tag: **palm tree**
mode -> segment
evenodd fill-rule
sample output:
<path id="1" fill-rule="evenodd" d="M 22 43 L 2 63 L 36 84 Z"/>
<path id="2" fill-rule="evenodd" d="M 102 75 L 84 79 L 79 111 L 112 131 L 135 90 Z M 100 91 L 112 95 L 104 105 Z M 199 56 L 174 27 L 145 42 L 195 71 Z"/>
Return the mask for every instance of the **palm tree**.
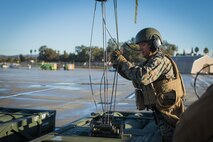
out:
<path id="1" fill-rule="evenodd" d="M 191 55 L 194 55 L 193 48 L 191 48 Z"/>
<path id="2" fill-rule="evenodd" d="M 185 54 L 185 49 L 183 49 L 183 56 L 185 56 L 186 52 Z"/>
<path id="3" fill-rule="evenodd" d="M 203 54 L 208 54 L 209 52 L 209 50 L 206 46 L 203 51 L 205 53 Z"/>
<path id="4" fill-rule="evenodd" d="M 31 48 L 30 53 L 30 59 L 32 59 L 32 54 L 33 50 Z"/>
<path id="5" fill-rule="evenodd" d="M 35 62 L 37 62 L 37 58 L 38 56 L 36 54 L 37 50 L 35 49 L 34 48 L 35 58 Z"/>
<path id="6" fill-rule="evenodd" d="M 196 56 L 199 50 L 199 48 L 197 47 L 195 47 Z"/>

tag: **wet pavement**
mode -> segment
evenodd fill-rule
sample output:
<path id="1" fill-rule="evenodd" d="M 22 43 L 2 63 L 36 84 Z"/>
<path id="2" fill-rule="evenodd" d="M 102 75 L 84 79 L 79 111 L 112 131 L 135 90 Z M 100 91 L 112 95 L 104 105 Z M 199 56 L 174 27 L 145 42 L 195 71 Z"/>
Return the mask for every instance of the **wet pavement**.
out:
<path id="1" fill-rule="evenodd" d="M 56 126 L 59 127 L 67 124 L 86 115 L 88 115 L 92 112 L 96 112 L 96 107 L 92 96 L 93 96 L 97 104 L 98 110 L 100 113 L 103 108 L 100 102 L 100 93 L 103 97 L 103 93 L 108 94 L 111 94 L 111 89 L 113 85 L 114 72 L 106 72 L 105 77 L 101 80 L 103 74 L 103 70 L 93 70 L 89 71 L 88 69 L 76 69 L 73 71 L 66 71 L 62 70 L 56 71 L 51 71 L 35 69 L 27 70 L 29 69 L 0 69 L 0 107 L 24 108 L 37 109 L 48 109 L 57 110 L 56 121 Z M 118 81 L 116 98 L 115 107 L 116 110 L 136 111 L 134 96 L 130 97 L 134 90 L 131 81 L 126 80 L 119 76 Z M 185 105 L 188 106 L 193 102 L 197 100 L 193 86 L 195 76 L 189 75 L 182 75 L 183 77 L 187 95 L 186 96 Z M 198 77 L 196 86 L 198 94 L 202 94 L 209 85 L 213 83 L 213 75 L 203 75 Z M 94 94 L 92 94 L 89 78 L 89 74 L 91 72 L 92 86 Z M 110 95 L 106 96 L 101 98 L 106 101 L 110 101 Z M 106 81 L 108 85 L 103 85 L 102 80 Z M 107 107 L 103 109 L 108 109 L 109 109 L 111 105 L 104 105 Z"/>

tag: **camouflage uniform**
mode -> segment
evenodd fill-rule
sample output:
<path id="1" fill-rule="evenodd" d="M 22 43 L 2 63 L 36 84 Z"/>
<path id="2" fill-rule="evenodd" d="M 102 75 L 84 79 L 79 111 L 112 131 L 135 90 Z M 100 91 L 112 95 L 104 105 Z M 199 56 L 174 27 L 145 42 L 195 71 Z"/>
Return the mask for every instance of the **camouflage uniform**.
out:
<path id="1" fill-rule="evenodd" d="M 138 66 L 134 66 L 129 62 L 121 55 L 119 55 L 114 63 L 116 66 L 117 64 L 117 69 L 120 75 L 127 79 L 132 80 L 132 82 L 135 88 L 142 89 L 153 84 L 154 88 L 152 89 L 157 89 L 156 92 L 157 99 L 156 104 L 152 107 L 156 111 L 155 113 L 155 117 L 156 115 L 158 121 L 158 125 L 160 129 L 162 137 L 164 140 L 162 141 L 172 141 L 172 138 L 175 126 L 180 116 L 184 110 L 184 107 L 182 101 L 183 94 L 179 95 L 176 95 L 174 99 L 169 99 L 170 103 L 165 106 L 164 105 L 163 103 L 159 104 L 160 97 L 163 95 L 159 95 L 158 88 L 162 89 L 161 86 L 162 81 L 166 82 L 174 79 L 175 78 L 174 73 L 174 69 L 173 64 L 172 64 L 170 59 L 169 59 L 160 51 L 156 51 L 142 64 Z M 160 81 L 160 84 L 157 83 Z"/>

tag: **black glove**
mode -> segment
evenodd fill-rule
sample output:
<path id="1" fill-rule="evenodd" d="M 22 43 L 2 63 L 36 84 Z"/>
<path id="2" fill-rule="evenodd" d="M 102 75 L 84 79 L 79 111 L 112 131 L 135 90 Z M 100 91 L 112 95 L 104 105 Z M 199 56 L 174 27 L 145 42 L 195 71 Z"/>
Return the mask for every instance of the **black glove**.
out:
<path id="1" fill-rule="evenodd" d="M 118 49 L 116 49 L 112 52 L 110 60 L 112 63 L 116 60 L 119 55 L 121 55 L 121 51 Z"/>

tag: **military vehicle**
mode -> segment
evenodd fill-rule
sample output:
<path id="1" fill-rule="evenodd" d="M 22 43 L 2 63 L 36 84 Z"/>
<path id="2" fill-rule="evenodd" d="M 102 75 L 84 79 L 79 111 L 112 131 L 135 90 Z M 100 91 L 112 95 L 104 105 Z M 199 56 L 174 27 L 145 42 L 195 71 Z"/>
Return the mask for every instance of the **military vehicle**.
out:
<path id="1" fill-rule="evenodd" d="M 3 142 L 20 142 L 32 140 L 48 133 L 55 130 L 55 119 L 56 111 L 54 110 L 38 110 L 28 109 L 8 108 L 0 107 L 0 141 Z"/>
<path id="2" fill-rule="evenodd" d="M 55 121 L 56 111 L 52 110 L 42 110 L 26 109 L 6 108 L 0 107 L 0 124 L 1 122 L 0 131 L 0 142 L 23 142 L 27 141 L 38 142 L 68 141 L 89 141 L 93 142 L 98 141 L 132 141 L 153 142 L 157 142 L 161 139 L 158 128 L 151 112 L 121 112 L 116 111 L 112 112 L 106 112 L 102 114 L 94 113 L 87 117 L 82 118 L 64 126 L 57 130 L 55 130 Z"/>
<path id="3" fill-rule="evenodd" d="M 31 142 L 53 142 L 59 141 L 63 142 L 67 141 L 72 142 L 86 141 L 97 142 L 101 141 L 108 142 L 130 141 L 151 142 L 160 142 L 161 138 L 158 128 L 153 117 L 152 113 L 148 112 L 140 113 L 142 112 L 105 112 L 107 113 L 100 114 L 92 113 L 91 116 L 85 117 L 73 122 L 66 126 L 60 129 L 46 135 L 38 138 Z"/>

